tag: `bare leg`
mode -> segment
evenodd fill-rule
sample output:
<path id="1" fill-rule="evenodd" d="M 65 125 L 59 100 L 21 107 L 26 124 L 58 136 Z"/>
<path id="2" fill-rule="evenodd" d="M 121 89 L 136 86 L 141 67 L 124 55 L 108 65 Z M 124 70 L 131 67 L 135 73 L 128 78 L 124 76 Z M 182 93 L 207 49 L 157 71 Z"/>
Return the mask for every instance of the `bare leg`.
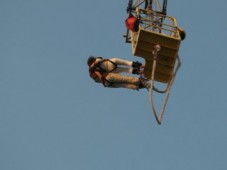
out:
<path id="1" fill-rule="evenodd" d="M 107 80 L 112 83 L 112 87 L 120 87 L 132 89 L 139 89 L 140 81 L 140 79 L 136 77 L 124 76 L 119 74 L 113 73 L 109 73 L 106 77 Z"/>
<path id="2" fill-rule="evenodd" d="M 132 74 L 133 70 L 132 68 L 124 67 L 118 67 L 111 73 L 123 73 L 123 72 Z"/>
<path id="3" fill-rule="evenodd" d="M 127 67 L 132 67 L 132 63 L 134 62 L 126 60 L 125 60 L 117 58 L 111 58 L 110 60 L 118 65 L 129 66 Z"/>
<path id="4" fill-rule="evenodd" d="M 112 83 L 110 87 L 113 88 L 125 88 L 129 89 L 138 90 L 139 89 L 138 85 L 131 84 L 119 83 Z"/>

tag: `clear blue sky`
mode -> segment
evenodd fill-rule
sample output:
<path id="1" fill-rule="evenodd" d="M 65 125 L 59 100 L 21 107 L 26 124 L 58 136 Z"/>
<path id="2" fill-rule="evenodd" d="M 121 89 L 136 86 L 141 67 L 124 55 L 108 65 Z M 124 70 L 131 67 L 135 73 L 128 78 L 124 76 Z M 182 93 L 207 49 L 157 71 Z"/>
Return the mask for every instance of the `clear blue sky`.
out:
<path id="1" fill-rule="evenodd" d="M 227 105 L 226 101 L 227 67 L 226 45 L 227 35 L 226 8 L 227 4 L 226 0 L 213 1 L 209 0 L 177 0 L 168 2 L 168 14 L 177 18 L 178 22 L 187 32 L 187 38 L 182 43 L 180 50 L 182 65 L 175 80 L 167 106 L 162 125 L 157 125 L 152 114 L 148 99 L 148 94 L 147 90 L 136 91 L 121 89 L 109 89 L 93 82 L 89 77 L 86 62 L 88 56 L 92 54 L 109 58 L 116 57 L 131 60 L 137 60 L 132 56 L 130 45 L 124 43 L 123 35 L 125 31 L 124 19 L 127 17 L 125 11 L 128 1 L 89 0 L 85 1 L 65 0 L 0 0 L 0 148 L 0 170 L 152 170 L 227 170 Z"/>

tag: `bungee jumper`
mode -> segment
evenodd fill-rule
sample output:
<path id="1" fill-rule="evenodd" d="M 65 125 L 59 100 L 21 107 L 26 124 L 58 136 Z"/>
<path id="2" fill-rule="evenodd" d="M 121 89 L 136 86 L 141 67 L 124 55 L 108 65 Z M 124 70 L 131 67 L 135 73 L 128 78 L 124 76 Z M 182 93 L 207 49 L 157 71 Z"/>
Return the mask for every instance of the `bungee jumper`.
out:
<path id="1" fill-rule="evenodd" d="M 103 59 L 102 57 L 98 57 L 90 56 L 87 61 L 87 65 L 88 63 L 90 77 L 97 83 L 102 83 L 104 87 L 115 88 L 125 88 L 130 89 L 137 90 L 145 88 L 149 89 L 150 88 L 150 84 L 146 79 L 133 76 L 129 76 L 121 74 L 126 73 L 130 74 L 139 75 L 142 65 L 141 63 L 137 61 L 135 62 L 121 59 L 117 58 Z"/>

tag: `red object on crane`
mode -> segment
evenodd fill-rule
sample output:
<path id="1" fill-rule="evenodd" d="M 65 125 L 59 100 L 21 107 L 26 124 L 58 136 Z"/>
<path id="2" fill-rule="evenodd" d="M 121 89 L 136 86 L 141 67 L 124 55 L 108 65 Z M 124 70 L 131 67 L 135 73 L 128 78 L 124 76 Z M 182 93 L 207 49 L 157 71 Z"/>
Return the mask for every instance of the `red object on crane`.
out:
<path id="1" fill-rule="evenodd" d="M 125 21 L 125 23 L 128 30 L 129 28 L 129 30 L 137 32 L 139 29 L 139 19 L 135 17 L 131 14 L 130 13 L 128 17 Z"/>

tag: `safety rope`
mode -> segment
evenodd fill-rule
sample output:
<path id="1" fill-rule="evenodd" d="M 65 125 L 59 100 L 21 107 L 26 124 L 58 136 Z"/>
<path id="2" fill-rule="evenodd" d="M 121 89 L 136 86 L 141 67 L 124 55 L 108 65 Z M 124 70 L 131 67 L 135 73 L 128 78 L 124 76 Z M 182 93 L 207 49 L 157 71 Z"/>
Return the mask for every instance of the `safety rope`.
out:
<path id="1" fill-rule="evenodd" d="M 154 86 L 155 71 L 157 62 L 158 52 L 160 51 L 161 47 L 159 45 L 155 45 L 155 48 L 153 52 L 154 58 L 152 71 L 151 78 L 151 86 L 149 92 L 149 99 L 152 109 L 154 116 L 158 124 L 161 125 L 162 120 L 163 116 L 166 106 L 169 96 L 171 87 L 173 83 L 177 72 L 181 64 L 180 59 L 178 55 L 177 53 L 177 56 L 178 64 L 173 74 L 171 81 L 168 83 L 167 88 L 165 93 L 166 93 L 162 106 L 159 116 L 158 115 L 156 112 L 156 111 L 153 100 L 153 91 L 152 89 Z"/>

